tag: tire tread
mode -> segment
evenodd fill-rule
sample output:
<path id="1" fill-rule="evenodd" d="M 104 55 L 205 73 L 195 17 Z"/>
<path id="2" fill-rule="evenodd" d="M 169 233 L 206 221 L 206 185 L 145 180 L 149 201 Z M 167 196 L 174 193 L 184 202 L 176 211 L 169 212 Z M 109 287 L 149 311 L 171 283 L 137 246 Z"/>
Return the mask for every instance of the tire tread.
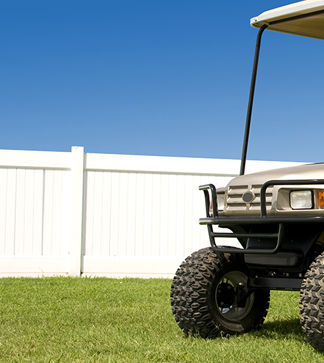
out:
<path id="1" fill-rule="evenodd" d="M 324 260 L 324 252 L 314 260 L 314 261 L 305 275 L 305 277 L 301 286 L 300 295 L 300 303 L 299 307 L 300 315 L 300 320 L 303 332 L 304 332 L 309 343 L 316 349 L 320 351 L 324 351 L 324 331 L 323 327 L 324 319 L 324 272 L 323 268 Z"/>

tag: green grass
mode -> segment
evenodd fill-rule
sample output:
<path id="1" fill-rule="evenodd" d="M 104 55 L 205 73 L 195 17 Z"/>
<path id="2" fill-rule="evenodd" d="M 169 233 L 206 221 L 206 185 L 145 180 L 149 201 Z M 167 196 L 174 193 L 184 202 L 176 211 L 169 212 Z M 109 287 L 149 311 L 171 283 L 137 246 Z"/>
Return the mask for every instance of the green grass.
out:
<path id="1" fill-rule="evenodd" d="M 142 279 L 67 278 L 56 277 L 36 279 L 0 279 L 0 362 L 151 362 L 294 362 L 324 362 L 324 355 L 314 350 L 306 341 L 299 323 L 298 304 L 299 294 L 292 292 L 272 292 L 271 297 L 271 306 L 266 321 L 260 330 L 240 336 L 210 340 L 195 338 L 186 338 L 176 324 L 172 315 L 169 300 L 170 280 L 162 279 L 140 280 Z"/>

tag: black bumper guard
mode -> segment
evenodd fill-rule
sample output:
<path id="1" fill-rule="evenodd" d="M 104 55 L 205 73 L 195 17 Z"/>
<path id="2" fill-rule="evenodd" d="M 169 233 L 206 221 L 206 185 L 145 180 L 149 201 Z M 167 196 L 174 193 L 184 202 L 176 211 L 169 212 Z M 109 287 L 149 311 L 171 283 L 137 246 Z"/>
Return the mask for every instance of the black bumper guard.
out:
<path id="1" fill-rule="evenodd" d="M 269 186 L 284 185 L 313 185 L 324 184 L 324 179 L 313 179 L 309 180 L 271 180 L 263 184 L 260 194 L 260 198 L 261 210 L 260 217 L 242 218 L 241 217 L 235 218 L 219 217 L 218 214 L 216 187 L 212 184 L 200 185 L 198 189 L 203 191 L 205 196 L 206 218 L 199 218 L 199 224 L 203 225 L 207 225 L 211 247 L 223 253 L 258 254 L 275 254 L 280 248 L 282 244 L 284 235 L 284 228 L 285 224 L 298 223 L 324 223 L 324 216 L 298 217 L 268 217 L 266 210 L 266 190 Z M 274 249 L 246 249 L 242 248 L 217 246 L 214 238 L 268 238 L 278 240 Z M 227 233 L 217 232 L 213 231 L 212 225 L 218 225 L 225 228 L 229 228 L 234 225 L 238 226 L 247 225 L 270 225 L 278 225 L 278 233 L 237 233 L 231 232 Z M 212 212 L 210 216 L 210 202 L 212 205 Z"/>

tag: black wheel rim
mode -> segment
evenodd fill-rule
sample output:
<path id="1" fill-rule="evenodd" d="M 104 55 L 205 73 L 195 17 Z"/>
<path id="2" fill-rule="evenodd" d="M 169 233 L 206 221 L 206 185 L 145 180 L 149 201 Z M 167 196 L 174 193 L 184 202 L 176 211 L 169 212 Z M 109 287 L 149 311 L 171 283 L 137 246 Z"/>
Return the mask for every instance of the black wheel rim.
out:
<path id="1" fill-rule="evenodd" d="M 243 272 L 239 271 L 231 271 L 223 276 L 217 284 L 215 291 L 215 299 L 216 307 L 218 312 L 221 316 L 229 321 L 240 321 L 248 315 L 252 308 L 254 300 L 254 293 L 250 294 L 243 303 L 237 304 L 238 292 L 243 287 L 247 285 L 248 278 Z"/>

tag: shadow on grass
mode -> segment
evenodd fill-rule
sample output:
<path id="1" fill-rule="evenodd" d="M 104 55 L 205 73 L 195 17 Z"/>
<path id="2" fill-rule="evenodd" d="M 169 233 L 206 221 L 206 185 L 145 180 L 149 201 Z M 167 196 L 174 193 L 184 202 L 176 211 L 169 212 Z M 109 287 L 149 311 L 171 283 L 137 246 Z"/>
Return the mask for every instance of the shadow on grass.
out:
<path id="1" fill-rule="evenodd" d="M 281 340 L 285 340 L 290 339 L 297 340 L 301 342 L 305 342 L 305 336 L 300 325 L 300 321 L 297 317 L 296 319 L 284 320 L 279 320 L 271 322 L 265 322 L 258 331 L 254 331 L 252 334 L 257 337 L 261 336 L 270 339 Z"/>

